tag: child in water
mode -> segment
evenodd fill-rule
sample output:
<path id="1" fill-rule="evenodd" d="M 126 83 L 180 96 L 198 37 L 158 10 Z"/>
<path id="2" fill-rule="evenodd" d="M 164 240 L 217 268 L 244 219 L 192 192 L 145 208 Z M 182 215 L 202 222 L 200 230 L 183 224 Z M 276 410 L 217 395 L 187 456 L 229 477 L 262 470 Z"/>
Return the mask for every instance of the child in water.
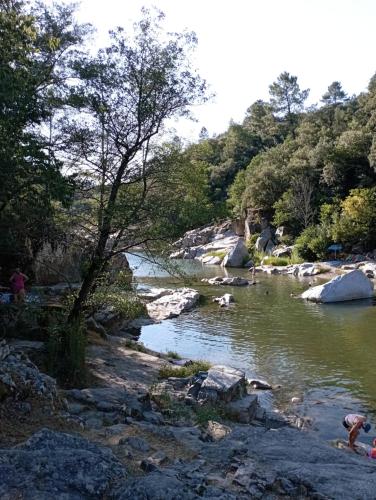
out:
<path id="1" fill-rule="evenodd" d="M 371 459 L 375 459 L 376 461 L 376 437 L 373 441 L 373 448 L 371 448 L 368 452 L 368 457 Z"/>

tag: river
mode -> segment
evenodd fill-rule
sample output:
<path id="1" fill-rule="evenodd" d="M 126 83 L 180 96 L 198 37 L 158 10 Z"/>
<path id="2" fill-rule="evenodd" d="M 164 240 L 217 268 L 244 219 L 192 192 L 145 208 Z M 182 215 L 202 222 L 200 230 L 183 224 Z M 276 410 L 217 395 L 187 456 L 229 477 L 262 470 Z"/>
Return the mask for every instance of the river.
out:
<path id="1" fill-rule="evenodd" d="M 181 261 L 182 270 L 193 279 L 190 285 L 200 291 L 207 299 L 204 304 L 193 311 L 162 323 L 143 327 L 140 339 L 147 347 L 163 352 L 175 351 L 182 356 L 194 359 L 206 359 L 214 363 L 226 364 L 245 370 L 248 376 L 262 378 L 282 388 L 273 392 L 273 405 L 285 411 L 293 411 L 313 419 L 313 426 L 326 440 L 344 435 L 340 423 L 344 413 L 361 412 L 369 415 L 371 422 L 376 423 L 376 378 L 374 369 L 376 357 L 376 308 L 373 300 L 368 300 L 324 305 L 310 303 L 294 297 L 307 289 L 310 283 L 315 284 L 320 283 L 320 278 L 308 278 L 300 279 L 290 276 L 270 276 L 256 274 L 257 284 L 249 287 L 215 287 L 202 284 L 200 278 L 226 274 L 249 277 L 247 270 L 237 269 L 224 270 L 218 266 L 204 266 L 198 261 Z M 180 282 L 154 265 L 144 261 L 137 256 L 128 256 L 136 280 L 139 285 L 170 287 L 182 286 Z M 212 297 L 222 295 L 226 292 L 233 293 L 236 303 L 229 308 L 221 308 L 211 301 Z M 290 404 L 291 396 L 304 396 L 304 402 L 297 407 Z M 371 435 L 376 435 L 374 426 Z M 370 437 L 362 441 L 370 442 Z"/>

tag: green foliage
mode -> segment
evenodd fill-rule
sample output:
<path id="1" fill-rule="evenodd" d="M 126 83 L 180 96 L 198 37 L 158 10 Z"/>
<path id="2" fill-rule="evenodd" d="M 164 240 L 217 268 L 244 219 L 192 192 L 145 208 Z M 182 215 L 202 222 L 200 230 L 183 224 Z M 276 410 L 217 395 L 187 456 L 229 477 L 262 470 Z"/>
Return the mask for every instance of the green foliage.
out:
<path id="1" fill-rule="evenodd" d="M 33 254 L 45 240 L 55 241 L 58 231 L 54 219 L 57 206 L 67 207 L 72 200 L 74 179 L 63 176 L 61 170 L 62 164 L 57 158 L 57 150 L 52 145 L 52 115 L 62 105 L 64 93 L 63 72 L 68 78 L 69 70 L 68 65 L 87 31 L 86 27 L 77 25 L 73 18 L 72 7 L 56 6 L 50 9 L 38 3 L 31 10 L 27 2 L 19 1 L 0 6 L 0 30 L 1 36 L 0 59 L 0 79 L 1 83 L 0 108 L 0 261 L 4 266 L 25 265 L 29 264 Z M 51 132 L 48 137 L 42 133 L 47 124 Z"/>
<path id="2" fill-rule="evenodd" d="M 51 375 L 58 378 L 61 383 L 66 386 L 84 386 L 87 374 L 85 364 L 85 358 L 86 338 L 83 325 L 81 321 L 77 321 L 73 323 L 69 323 L 63 321 L 52 325 L 49 329 L 49 336 L 47 344 L 48 360 L 48 370 Z"/>
<path id="3" fill-rule="evenodd" d="M 151 396 L 157 404 L 162 413 L 173 423 L 184 422 L 191 422 L 194 416 L 191 408 L 186 405 L 184 401 L 180 401 L 175 399 L 169 394 L 165 392 L 155 397 Z"/>
<path id="4" fill-rule="evenodd" d="M 178 360 L 182 359 L 180 355 L 177 352 L 173 351 L 167 351 L 166 356 L 169 358 Z"/>
<path id="5" fill-rule="evenodd" d="M 133 319 L 146 314 L 146 309 L 144 304 L 140 300 L 134 292 L 126 292 L 117 287 L 109 286 L 103 286 L 97 288 L 90 296 L 87 303 L 87 306 L 94 311 L 102 308 L 109 307 L 114 313 L 118 313 L 124 318 Z"/>
<path id="6" fill-rule="evenodd" d="M 191 376 L 196 374 L 200 371 L 208 371 L 211 366 L 210 362 L 199 360 L 183 367 L 177 367 L 173 365 L 166 365 L 162 367 L 159 371 L 159 378 L 180 377 L 182 378 Z"/>
<path id="7" fill-rule="evenodd" d="M 267 265 L 280 266 L 286 266 L 290 264 L 289 258 L 285 257 L 266 256 L 266 257 L 263 258 L 263 264 Z"/>
<path id="8" fill-rule="evenodd" d="M 349 196 L 341 202 L 341 210 L 338 216 L 334 217 L 334 221 L 332 229 L 333 238 L 338 241 L 348 245 L 359 243 L 363 244 L 366 250 L 373 249 L 376 245 L 375 225 L 376 223 L 376 187 L 366 189 L 355 189 L 351 191 Z"/>
<path id="9" fill-rule="evenodd" d="M 324 259 L 327 255 L 327 248 L 333 241 L 322 226 L 317 225 L 306 228 L 296 240 L 296 246 L 298 254 L 300 257 L 307 261 L 314 261 L 320 259 Z"/>
<path id="10" fill-rule="evenodd" d="M 215 420 L 213 421 L 219 422 L 226 418 L 226 413 L 224 409 L 220 404 L 215 405 L 207 403 L 209 404 L 200 405 L 194 408 L 195 414 L 196 424 L 199 425 L 204 426 L 211 420 Z"/>
<path id="11" fill-rule="evenodd" d="M 269 86 L 269 92 L 271 96 L 271 104 L 273 109 L 276 113 L 286 117 L 290 132 L 294 135 L 294 131 L 297 124 L 297 118 L 296 114 L 302 110 L 304 103 L 307 98 L 309 93 L 309 89 L 301 90 L 297 82 L 297 77 L 289 74 L 288 72 L 282 72 L 279 76 L 276 82 L 275 82 Z"/>
<path id="12" fill-rule="evenodd" d="M 218 257 L 223 260 L 227 254 L 228 253 L 224 250 L 218 250 L 214 251 L 214 250 L 209 252 L 205 255 L 213 257 Z"/>

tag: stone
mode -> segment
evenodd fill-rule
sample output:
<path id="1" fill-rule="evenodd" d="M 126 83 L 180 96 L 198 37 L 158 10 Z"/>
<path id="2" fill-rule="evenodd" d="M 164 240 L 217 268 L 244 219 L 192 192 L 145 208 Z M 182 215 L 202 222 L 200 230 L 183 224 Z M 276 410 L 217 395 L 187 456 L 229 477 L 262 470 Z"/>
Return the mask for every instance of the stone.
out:
<path id="1" fill-rule="evenodd" d="M 295 267 L 293 271 L 293 275 L 300 277 L 306 277 L 313 276 L 321 273 L 321 268 L 312 263 L 304 263 L 296 266 Z"/>
<path id="2" fill-rule="evenodd" d="M 143 459 L 140 464 L 140 467 L 144 472 L 149 473 L 157 470 L 158 468 L 159 467 L 148 459 Z"/>
<path id="3" fill-rule="evenodd" d="M 238 422 L 245 424 L 249 424 L 256 416 L 258 405 L 258 399 L 257 395 L 250 394 L 236 401 L 231 402 L 226 405 L 226 411 L 230 416 L 233 419 Z"/>
<path id="4" fill-rule="evenodd" d="M 243 267 L 245 261 L 249 260 L 249 254 L 246 246 L 243 239 L 239 239 L 235 246 L 232 249 L 224 258 L 222 264 L 225 267 Z"/>
<path id="5" fill-rule="evenodd" d="M 303 402 L 303 399 L 300 397 L 293 397 L 292 396 L 291 401 L 294 404 L 298 404 Z"/>
<path id="6" fill-rule="evenodd" d="M 202 441 L 207 441 L 216 442 L 221 440 L 231 433 L 232 429 L 225 425 L 212 420 L 208 420 L 207 427 L 203 431 L 201 437 Z"/>
<path id="7" fill-rule="evenodd" d="M 221 264 L 223 259 L 221 257 L 208 254 L 209 255 L 205 255 L 200 258 L 201 262 L 207 265 L 219 265 Z"/>
<path id="8" fill-rule="evenodd" d="M 240 277 L 215 277 L 209 279 L 205 278 L 200 281 L 205 282 L 206 282 L 211 285 L 235 286 L 245 286 L 249 285 L 249 281 L 247 279 Z"/>
<path id="9" fill-rule="evenodd" d="M 274 250 L 275 246 L 274 242 L 271 240 L 270 239 L 265 247 L 264 252 L 268 255 L 272 255 Z"/>
<path id="10" fill-rule="evenodd" d="M 235 302 L 234 298 L 232 294 L 225 294 L 221 297 L 217 297 L 213 299 L 213 302 L 217 302 L 220 306 L 221 307 L 229 306 L 231 302 L 232 303 Z"/>
<path id="11" fill-rule="evenodd" d="M 250 380 L 249 378 L 248 383 L 253 389 L 262 390 L 270 390 L 274 388 L 267 382 L 263 380 L 251 379 Z"/>
<path id="12" fill-rule="evenodd" d="M 123 466 L 110 450 L 99 446 L 78 435 L 73 435 L 42 429 L 22 444 L 10 449 L 0 449 L 0 498 L 21 498 L 46 500 L 52 498 L 56 498 L 78 500 L 82 498 L 102 499 L 106 495 L 113 482 L 126 478 L 126 472 Z"/>
<path id="13" fill-rule="evenodd" d="M 246 391 L 245 373 L 237 369 L 220 365 L 216 365 L 209 369 L 207 378 L 202 382 L 200 390 L 198 394 L 198 401 L 210 401 L 221 400 L 227 402 L 242 396 Z"/>
<path id="14" fill-rule="evenodd" d="M 129 446 L 135 450 L 142 452 L 147 452 L 151 449 L 150 448 L 149 444 L 143 439 L 137 436 L 128 436 L 119 440 L 119 445 L 125 445 Z"/>
<path id="15" fill-rule="evenodd" d="M 290 257 L 292 253 L 294 247 L 293 246 L 289 246 L 284 245 L 274 248 L 274 249 L 272 253 L 273 256 L 278 257 Z"/>
<path id="16" fill-rule="evenodd" d="M 161 466 L 165 465 L 169 462 L 169 458 L 163 450 L 157 450 L 153 455 L 149 456 L 147 460 L 153 464 L 158 467 Z"/>
<path id="17" fill-rule="evenodd" d="M 260 252 L 264 252 L 266 246 L 269 240 L 260 236 L 261 237 L 258 237 L 256 241 L 255 246 L 256 251 Z"/>
<path id="18" fill-rule="evenodd" d="M 106 338 L 106 331 L 104 327 L 100 324 L 99 325 L 93 317 L 90 317 L 86 319 L 86 327 L 87 329 L 99 334 L 101 337 Z"/>
<path id="19" fill-rule="evenodd" d="M 44 398 L 53 404 L 58 398 L 57 388 L 55 379 L 39 371 L 36 365 L 33 364 L 25 353 L 17 352 L 14 348 L 2 342 L 2 354 L 3 358 L 0 364 L 0 383 L 2 387 L 0 390 L 3 398 L 7 395 L 12 395 L 16 400 L 21 394 L 23 399 L 28 396 L 36 396 Z"/>
<path id="20" fill-rule="evenodd" d="M 352 300 L 369 298 L 373 296 L 374 286 L 372 282 L 366 277 L 362 271 L 358 270 L 353 270 L 346 274 L 337 276 L 325 284 L 313 287 L 304 292 L 301 297 L 310 301 L 326 303 Z"/>
<path id="21" fill-rule="evenodd" d="M 173 293 L 165 295 L 155 300 L 147 305 L 147 310 L 150 317 L 158 321 L 179 316 L 183 312 L 189 311 L 197 305 L 200 297 L 200 294 L 196 290 L 187 288 L 173 290 Z"/>
<path id="22" fill-rule="evenodd" d="M 78 390 L 80 389 L 72 389 L 65 392 L 69 399 L 73 399 L 87 405 L 91 405 L 96 407 L 96 409 L 105 412 L 118 412 L 124 415 L 140 419 L 143 418 L 143 413 L 152 409 L 149 396 L 147 393 L 136 395 L 128 392 L 122 387 L 118 387 L 100 387 Z"/>
<path id="23" fill-rule="evenodd" d="M 157 500 L 176 500 L 180 499 L 189 500 L 195 500 L 200 497 L 192 491 L 179 477 L 176 472 L 171 471 L 170 475 L 164 468 L 163 471 L 156 470 L 141 477 L 137 477 L 118 486 L 114 489 L 112 498 L 115 500 L 144 500 L 148 499 Z"/>

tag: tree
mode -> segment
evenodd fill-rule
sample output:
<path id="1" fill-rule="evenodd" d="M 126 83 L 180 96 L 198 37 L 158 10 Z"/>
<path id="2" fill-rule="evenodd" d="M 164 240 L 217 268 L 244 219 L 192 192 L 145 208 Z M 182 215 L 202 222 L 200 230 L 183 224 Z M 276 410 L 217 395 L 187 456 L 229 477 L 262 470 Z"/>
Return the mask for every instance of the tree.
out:
<path id="1" fill-rule="evenodd" d="M 243 128 L 260 137 L 264 149 L 272 147 L 283 141 L 283 128 L 277 118 L 273 114 L 273 109 L 272 105 L 261 100 L 258 100 L 248 108 L 243 123 Z"/>
<path id="2" fill-rule="evenodd" d="M 111 33 L 112 44 L 93 58 L 87 57 L 75 65 L 76 75 L 79 81 L 72 99 L 80 113 L 79 118 L 71 120 L 71 147 L 76 153 L 82 175 L 93 180 L 92 197 L 97 210 L 97 220 L 89 220 L 87 226 L 94 238 L 94 249 L 87 272 L 69 315 L 69 321 L 73 321 L 80 316 L 83 307 L 97 280 L 112 257 L 134 246 L 152 240 L 153 230 L 147 231 L 145 237 L 139 230 L 153 229 L 147 226 L 143 228 L 137 223 L 139 214 L 143 214 L 152 191 L 155 163 L 147 161 L 153 149 L 153 139 L 160 133 L 165 120 L 174 116 L 187 116 L 189 105 L 203 101 L 206 90 L 205 82 L 189 67 L 189 51 L 196 45 L 196 37 L 193 33 L 170 34 L 166 37 L 161 28 L 163 13 L 153 17 L 148 10 L 143 9 L 141 19 L 134 27 L 134 36 L 127 35 L 120 28 Z M 122 216 L 128 193 L 131 201 L 126 207 L 127 218 Z"/>
<path id="3" fill-rule="evenodd" d="M 330 85 L 329 86 L 327 91 L 322 97 L 322 102 L 328 105 L 335 105 L 339 103 L 342 103 L 345 99 L 346 101 L 347 94 L 343 91 L 341 83 L 337 81 L 335 81 Z"/>
<path id="4" fill-rule="evenodd" d="M 7 266 L 26 262 L 27 247 L 34 251 L 41 241 L 51 235 L 53 227 L 54 202 L 69 203 L 72 195 L 72 179 L 62 177 L 61 162 L 57 160 L 49 137 L 43 133 L 43 127 L 48 123 L 52 110 L 63 97 L 65 82 L 68 75 L 67 63 L 74 55 L 78 45 L 82 43 L 88 27 L 75 24 L 72 7 L 60 6 L 50 9 L 38 3 L 31 11 L 24 1 L 7 0 L 0 4 L 0 78 L 1 84 L 0 105 L 0 256 Z"/>
<path id="5" fill-rule="evenodd" d="M 301 90 L 297 82 L 297 77 L 291 75 L 287 72 L 282 72 L 275 82 L 269 86 L 269 92 L 271 96 L 270 102 L 273 108 L 274 112 L 280 115 L 286 119 L 290 133 L 295 137 L 295 129 L 297 125 L 297 113 L 302 111 L 305 101 L 309 94 L 309 89 Z"/>
<path id="6" fill-rule="evenodd" d="M 352 189 L 349 196 L 344 199 L 341 204 L 341 211 L 339 215 L 335 220 L 332 232 L 335 240 L 350 245 L 361 243 L 365 250 L 372 250 L 376 244 L 376 238 L 374 229 L 376 222 L 376 187 L 362 189 Z"/>

